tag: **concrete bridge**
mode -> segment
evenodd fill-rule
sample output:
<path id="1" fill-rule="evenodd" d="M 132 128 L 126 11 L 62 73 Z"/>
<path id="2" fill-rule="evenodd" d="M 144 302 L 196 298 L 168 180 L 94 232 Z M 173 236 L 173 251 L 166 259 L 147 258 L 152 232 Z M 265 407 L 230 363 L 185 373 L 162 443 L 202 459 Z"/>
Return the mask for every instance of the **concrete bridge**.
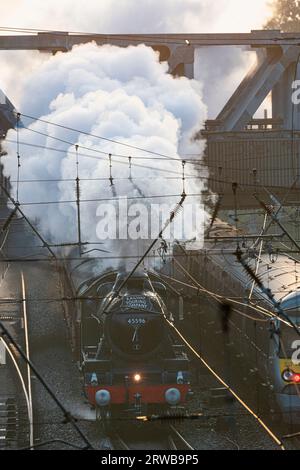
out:
<path id="1" fill-rule="evenodd" d="M 237 183 L 240 191 L 239 203 L 240 207 L 254 207 L 258 204 L 252 195 L 255 190 L 265 195 L 269 192 L 289 204 L 298 203 L 300 191 L 300 105 L 292 105 L 292 82 L 300 76 L 299 58 L 300 54 L 300 34 L 264 30 L 243 34 L 174 34 L 128 35 L 74 34 L 63 32 L 42 32 L 34 34 L 0 36 L 0 50 L 37 50 L 43 53 L 67 52 L 75 45 L 94 41 L 99 45 L 110 44 L 124 47 L 144 43 L 160 53 L 160 61 L 168 61 L 170 73 L 179 76 L 194 77 L 195 48 L 218 46 L 243 46 L 256 52 L 257 59 L 255 65 L 244 78 L 215 120 L 207 121 L 205 130 L 198 135 L 207 139 L 206 161 L 211 174 L 210 190 L 224 194 L 223 203 L 225 207 L 233 207 L 232 185 Z M 15 124 L 11 103 L 5 98 L 0 106 L 0 122 L 3 132 Z M 254 115 L 269 94 L 272 94 L 272 115 L 261 119 L 253 119 Z"/>

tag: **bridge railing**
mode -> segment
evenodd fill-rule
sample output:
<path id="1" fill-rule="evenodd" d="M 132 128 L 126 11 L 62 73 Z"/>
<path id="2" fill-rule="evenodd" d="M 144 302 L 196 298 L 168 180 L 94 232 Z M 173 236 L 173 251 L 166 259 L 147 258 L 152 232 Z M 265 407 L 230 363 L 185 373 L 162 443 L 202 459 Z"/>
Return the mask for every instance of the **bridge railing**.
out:
<path id="1" fill-rule="evenodd" d="M 207 140 L 207 145 L 205 155 L 205 161 L 209 170 L 209 189 L 215 193 L 223 193 L 229 208 L 234 207 L 232 184 L 237 182 L 241 195 L 238 203 L 244 207 L 254 207 L 257 203 L 253 197 L 254 192 L 261 191 L 267 196 L 268 191 L 279 199 L 283 198 L 286 203 L 293 203 L 300 200 L 300 132 L 281 131 L 262 129 L 254 129 L 238 133 L 230 132 L 226 133 L 208 132 L 203 133 Z"/>

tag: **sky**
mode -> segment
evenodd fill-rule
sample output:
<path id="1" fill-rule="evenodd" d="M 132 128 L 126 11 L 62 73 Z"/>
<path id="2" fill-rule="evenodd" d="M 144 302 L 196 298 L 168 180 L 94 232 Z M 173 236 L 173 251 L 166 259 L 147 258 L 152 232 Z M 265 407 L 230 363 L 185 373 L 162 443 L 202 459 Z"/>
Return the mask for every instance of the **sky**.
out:
<path id="1" fill-rule="evenodd" d="M 260 29 L 270 14 L 269 0 L 266 0 L 136 0 L 85 0 L 83 9 L 83 0 L 9 0 L 0 0 L 2 26 L 25 28 L 71 30 L 102 33 L 179 32 L 247 32 L 253 29 Z"/>

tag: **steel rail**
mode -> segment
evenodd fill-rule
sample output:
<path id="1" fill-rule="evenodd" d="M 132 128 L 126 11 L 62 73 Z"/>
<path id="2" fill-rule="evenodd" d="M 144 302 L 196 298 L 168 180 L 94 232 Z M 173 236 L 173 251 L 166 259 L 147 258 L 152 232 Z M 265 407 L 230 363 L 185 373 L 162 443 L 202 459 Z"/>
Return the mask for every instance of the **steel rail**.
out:
<path id="1" fill-rule="evenodd" d="M 22 308 L 24 320 L 24 328 L 25 346 L 25 350 L 28 361 L 30 360 L 29 344 L 28 325 L 27 317 L 26 296 L 26 290 L 25 283 L 24 274 L 25 273 L 21 272 L 22 299 Z M 30 431 L 30 446 L 32 447 L 34 444 L 33 416 L 32 392 L 31 379 L 31 372 L 30 367 L 28 362 L 26 363 L 27 375 L 27 386 L 28 394 L 30 409 L 29 417 Z"/>
<path id="2" fill-rule="evenodd" d="M 25 398 L 26 403 L 29 422 L 30 424 L 31 412 L 31 408 L 29 396 L 27 391 L 25 382 L 20 368 L 8 344 L 4 338 L 0 336 L 0 342 L 1 340 L 12 361 L 16 370 L 18 376 L 20 380 L 23 391 Z M 31 432 L 31 426 L 30 428 L 30 434 Z M 31 443 L 31 438 L 30 441 Z"/>

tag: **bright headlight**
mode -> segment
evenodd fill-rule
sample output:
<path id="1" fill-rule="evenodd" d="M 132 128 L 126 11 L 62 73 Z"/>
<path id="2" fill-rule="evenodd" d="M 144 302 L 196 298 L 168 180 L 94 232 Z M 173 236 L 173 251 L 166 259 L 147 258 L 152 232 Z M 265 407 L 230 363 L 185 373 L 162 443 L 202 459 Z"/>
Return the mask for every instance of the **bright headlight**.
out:
<path id="1" fill-rule="evenodd" d="M 165 393 L 165 399 L 168 404 L 172 406 L 175 406 L 179 404 L 181 399 L 181 394 L 179 390 L 175 388 L 169 388 Z"/>
<path id="2" fill-rule="evenodd" d="M 294 375 L 292 371 L 287 369 L 288 370 L 286 370 L 282 373 L 282 377 L 284 381 L 289 382 L 292 380 L 293 375 Z"/>
<path id="3" fill-rule="evenodd" d="M 97 405 L 101 407 L 109 405 L 111 398 L 110 392 L 106 390 L 100 390 L 96 392 L 95 397 L 95 398 Z"/>
<path id="4" fill-rule="evenodd" d="M 284 381 L 291 383 L 299 384 L 300 382 L 300 375 L 299 373 L 295 373 L 292 371 L 288 369 L 282 373 L 282 377 Z"/>

